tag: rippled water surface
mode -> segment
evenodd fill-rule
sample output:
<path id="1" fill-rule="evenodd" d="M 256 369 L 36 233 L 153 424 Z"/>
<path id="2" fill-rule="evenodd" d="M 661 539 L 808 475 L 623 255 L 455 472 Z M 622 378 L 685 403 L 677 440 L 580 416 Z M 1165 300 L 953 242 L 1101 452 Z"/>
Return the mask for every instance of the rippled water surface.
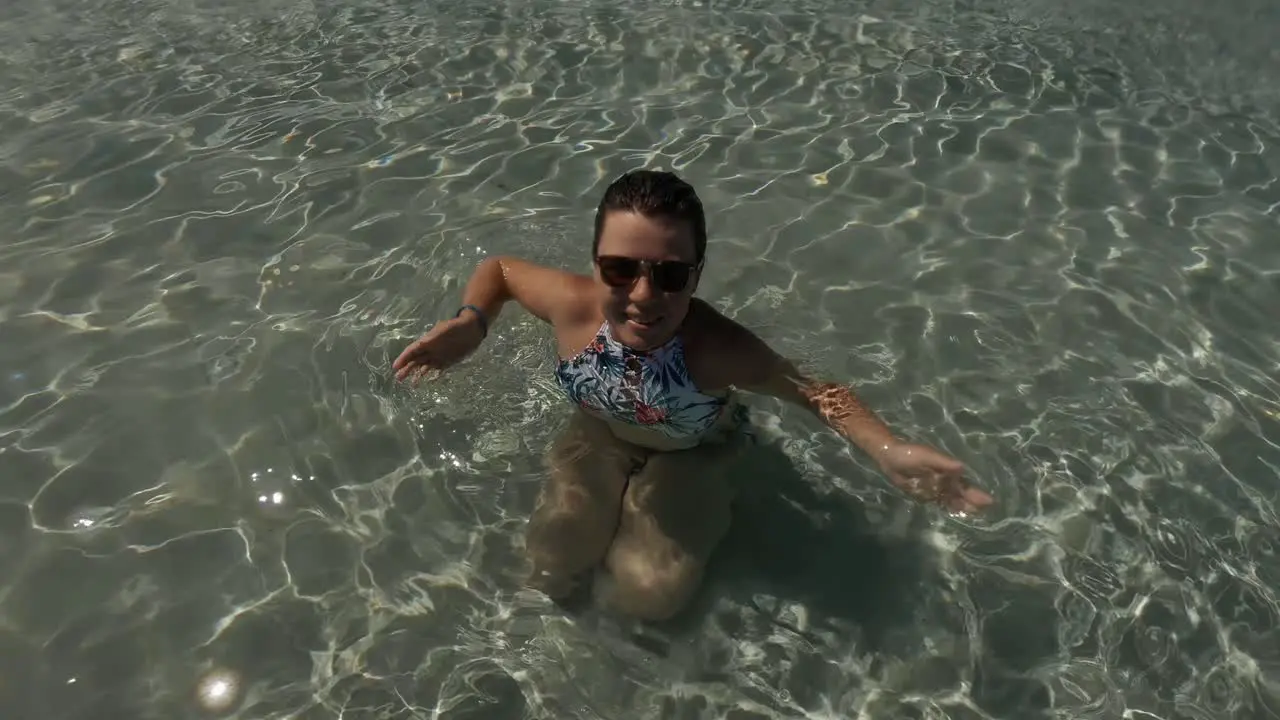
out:
<path id="1" fill-rule="evenodd" d="M 12 718 L 197 718 L 201 701 L 237 718 L 951 718 L 1262 719 L 1280 714 L 1277 493 L 1280 488 L 1280 61 L 1277 10 L 1245 0 L 1227 6 L 1074 2 L 501 2 L 109 0 L 15 1 L 0 16 L 0 712 Z M 521 587 L 521 533 L 543 475 L 539 455 L 565 416 L 550 382 L 551 336 L 518 308 L 505 312 L 484 350 L 452 375 L 413 392 L 388 382 L 388 362 L 410 338 L 452 310 L 477 259 L 496 251 L 584 269 L 591 208 L 611 178 L 634 166 L 675 168 L 697 185 L 713 215 L 707 299 L 827 376 L 852 382 L 897 428 L 957 453 L 1000 501 L 986 518 L 953 519 L 905 501 L 840 440 L 797 411 L 756 399 L 751 407 L 770 452 L 743 481 L 735 528 L 694 608 L 676 623 L 643 629 L 593 611 L 569 614 Z"/>

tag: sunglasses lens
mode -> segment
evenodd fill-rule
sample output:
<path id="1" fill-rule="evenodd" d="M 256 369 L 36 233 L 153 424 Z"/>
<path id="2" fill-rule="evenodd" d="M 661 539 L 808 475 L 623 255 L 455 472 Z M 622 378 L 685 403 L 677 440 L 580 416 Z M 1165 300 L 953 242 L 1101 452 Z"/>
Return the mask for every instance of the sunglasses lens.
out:
<path id="1" fill-rule="evenodd" d="M 682 263 L 675 263 L 661 262 L 652 267 L 652 278 L 655 286 L 663 292 L 672 293 L 682 291 L 687 285 L 691 272 L 691 267 Z"/>
<path id="2" fill-rule="evenodd" d="M 618 256 L 602 256 L 597 258 L 597 264 L 603 281 L 612 287 L 619 288 L 626 287 L 636 282 L 643 269 L 644 263 L 636 259 Z M 680 292 L 686 288 L 694 268 L 686 263 L 665 261 L 654 263 L 648 266 L 650 279 L 656 289 L 662 292 L 671 293 Z"/>
<path id="3" fill-rule="evenodd" d="M 627 285 L 633 282 L 638 278 L 640 267 L 639 261 L 630 258 L 612 257 L 599 257 L 598 264 L 601 276 L 605 283 L 614 287 L 619 287 Z"/>

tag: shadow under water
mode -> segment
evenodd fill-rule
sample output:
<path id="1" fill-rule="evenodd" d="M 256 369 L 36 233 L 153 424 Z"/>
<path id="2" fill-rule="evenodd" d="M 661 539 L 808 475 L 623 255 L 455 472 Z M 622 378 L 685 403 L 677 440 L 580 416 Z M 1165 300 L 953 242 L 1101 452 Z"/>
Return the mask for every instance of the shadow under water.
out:
<path id="1" fill-rule="evenodd" d="M 1009 716 L 1038 717 L 1052 705 L 1045 681 L 1026 669 L 1041 666 L 1058 652 L 1056 609 L 1033 588 L 1027 596 L 1002 598 L 998 589 L 1009 585 L 997 572 L 967 570 L 968 582 L 955 580 L 955 551 L 942 548 L 930 539 L 931 511 L 902 498 L 877 511 L 850 494 L 823 491 L 777 444 L 760 444 L 740 462 L 733 526 L 712 560 L 707 578 L 691 607 L 670 622 L 636 626 L 628 639 L 646 652 L 666 657 L 668 644 L 720 645 L 721 651 L 702 651 L 693 668 L 686 664 L 685 681 L 712 684 L 753 675 L 783 702 L 761 702 L 775 712 L 854 713 L 877 708 L 901 717 L 926 717 L 951 687 L 955 704 L 941 701 L 950 717 Z M 696 717 L 705 710 L 668 699 L 662 716 Z M 753 652 L 742 647 L 767 636 L 756 673 L 750 668 Z M 741 711 L 733 717 L 767 717 Z M 881 482 L 869 473 L 866 483 Z"/>
<path id="2" fill-rule="evenodd" d="M 895 539 L 878 533 L 855 498 L 820 495 L 812 482 L 801 475 L 790 458 L 774 445 L 761 445 L 741 471 L 734 524 L 714 563 L 713 583 L 779 622 L 777 604 L 788 600 L 803 604 L 813 618 L 838 618 L 858 625 L 867 651 L 882 652 L 892 628 L 911 621 L 916 590 L 935 569 L 930 568 L 929 554 L 918 535 Z M 779 598 L 772 608 L 755 598 L 763 593 Z"/>

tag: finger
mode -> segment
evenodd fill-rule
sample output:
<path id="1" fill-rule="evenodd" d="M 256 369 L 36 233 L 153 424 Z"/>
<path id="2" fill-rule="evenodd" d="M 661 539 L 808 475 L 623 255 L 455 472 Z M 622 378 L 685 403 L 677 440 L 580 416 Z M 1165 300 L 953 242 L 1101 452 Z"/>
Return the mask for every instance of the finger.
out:
<path id="1" fill-rule="evenodd" d="M 951 486 L 941 501 L 950 511 L 968 513 L 977 512 L 990 505 L 994 502 L 994 498 L 988 493 L 980 489 L 966 485 Z"/>
<path id="2" fill-rule="evenodd" d="M 447 365 L 440 363 L 423 364 L 414 375 L 412 383 L 416 386 L 423 382 L 430 382 L 439 379 L 442 375 Z"/>
<path id="3" fill-rule="evenodd" d="M 397 357 L 393 362 L 392 368 L 398 371 L 404 368 L 420 350 L 423 341 L 420 339 L 409 344 Z"/>
<path id="4" fill-rule="evenodd" d="M 430 358 L 415 358 L 402 368 L 396 377 L 402 381 L 408 380 L 416 383 L 419 376 L 420 376 L 434 366 Z"/>
<path id="5" fill-rule="evenodd" d="M 994 497 L 990 494 L 982 490 L 975 487 L 966 487 L 961 494 L 962 499 L 967 503 L 977 508 L 981 508 L 991 505 L 994 501 Z"/>
<path id="6" fill-rule="evenodd" d="M 439 356 L 440 353 L 424 347 L 419 347 L 416 353 L 411 357 L 407 361 L 400 371 L 399 377 L 403 379 L 411 374 L 421 371 L 414 369 L 416 368 L 431 367 L 442 368 L 446 365 Z"/>
<path id="7" fill-rule="evenodd" d="M 424 364 L 422 360 L 416 358 L 412 358 L 402 365 L 395 374 L 398 381 L 403 381 L 419 371 Z"/>
<path id="8" fill-rule="evenodd" d="M 430 351 L 428 344 L 433 338 L 429 333 L 408 344 L 392 364 L 393 369 L 401 368 L 408 364 L 412 363 L 416 360 L 421 361 Z"/>
<path id="9" fill-rule="evenodd" d="M 932 469 L 940 474 L 958 476 L 963 474 L 966 470 L 966 466 L 961 462 L 953 458 L 940 454 L 933 458 L 930 464 Z"/>
<path id="10" fill-rule="evenodd" d="M 936 477 L 930 477 L 904 474 L 896 477 L 895 481 L 901 490 L 917 501 L 922 503 L 935 502 L 941 503 L 946 501 L 945 489 Z"/>

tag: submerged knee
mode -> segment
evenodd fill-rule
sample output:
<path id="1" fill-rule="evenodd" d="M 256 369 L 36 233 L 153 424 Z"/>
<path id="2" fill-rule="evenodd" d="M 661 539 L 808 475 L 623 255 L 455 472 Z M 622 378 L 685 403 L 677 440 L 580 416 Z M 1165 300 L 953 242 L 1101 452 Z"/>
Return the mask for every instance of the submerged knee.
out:
<path id="1" fill-rule="evenodd" d="M 671 619 L 685 608 L 696 590 L 702 575 L 700 566 L 688 561 L 656 561 L 650 558 L 631 558 L 624 562 L 612 563 L 610 569 L 612 574 L 609 602 L 618 611 L 638 619 L 657 622 Z"/>
<path id="2" fill-rule="evenodd" d="M 611 530 L 607 523 L 583 513 L 555 510 L 540 513 L 530 522 L 525 535 L 525 552 L 530 570 L 525 584 L 557 600 L 565 599 L 576 591 L 583 575 L 600 564 L 612 539 Z"/>

